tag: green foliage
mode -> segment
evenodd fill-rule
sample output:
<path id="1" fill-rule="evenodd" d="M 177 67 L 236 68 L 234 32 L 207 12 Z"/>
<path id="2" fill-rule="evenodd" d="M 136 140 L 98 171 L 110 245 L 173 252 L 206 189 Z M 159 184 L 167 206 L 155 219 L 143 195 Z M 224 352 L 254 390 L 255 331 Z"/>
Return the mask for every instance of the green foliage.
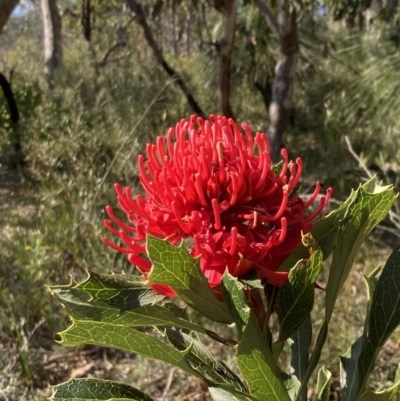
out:
<path id="1" fill-rule="evenodd" d="M 327 288 L 326 318 L 328 322 L 333 312 L 334 304 L 354 262 L 358 250 L 368 234 L 379 222 L 383 220 L 395 202 L 396 197 L 393 192 L 392 188 L 376 185 L 375 180 L 371 180 L 359 188 L 353 199 L 352 203 L 347 210 L 343 223 L 344 229 L 340 230 L 333 256 L 331 267 L 331 273 L 328 281 Z"/>
<path id="2" fill-rule="evenodd" d="M 400 247 L 396 247 L 387 262 L 385 266 L 381 271 L 371 294 L 371 300 L 363 335 L 353 344 L 348 352 L 341 359 L 341 379 L 343 390 L 343 399 L 347 401 L 360 399 L 365 391 L 365 384 L 374 366 L 378 354 L 382 347 L 396 327 L 400 326 L 400 292 L 398 287 L 400 280 Z M 388 394 L 395 399 L 399 392 L 399 382 Z M 372 393 L 369 397 L 373 399 Z"/>
<path id="3" fill-rule="evenodd" d="M 169 286 L 173 289 L 180 299 L 206 317 L 214 321 L 225 323 L 231 323 L 232 319 L 224 302 L 219 302 L 210 288 L 207 280 L 200 269 L 199 263 L 199 259 L 193 259 L 189 255 L 183 244 L 177 248 L 162 240 L 149 236 L 147 239 L 147 251 L 153 267 L 148 279 L 150 284 L 161 284 Z"/>
<path id="4" fill-rule="evenodd" d="M 135 281 L 123 276 L 116 277 L 112 276 L 91 275 L 88 279 L 80 284 L 73 282 L 67 286 L 60 286 L 50 289 L 53 293 L 63 304 L 73 319 L 73 323 L 70 328 L 60 334 L 64 344 L 72 346 L 86 343 L 101 344 L 145 355 L 176 366 L 200 378 L 211 385 L 240 396 L 247 391 L 238 377 L 199 342 L 194 338 L 176 329 L 193 330 L 205 333 L 205 330 L 186 319 L 181 319 L 182 313 L 177 307 L 168 307 L 169 303 L 154 304 L 157 300 L 157 295 L 151 296 L 148 289 L 146 294 L 138 290 L 141 286 Z M 152 326 L 171 327 L 165 331 L 165 335 L 177 349 L 173 348 L 157 338 L 151 336 L 145 332 L 139 331 L 132 327 L 143 328 Z M 176 272 L 178 285 L 185 282 L 185 275 L 191 277 L 196 274 L 196 265 L 193 263 Z M 194 299 L 194 307 L 203 303 L 203 299 Z M 149 242 L 156 248 L 160 245 L 158 241 L 153 244 L 149 238 Z M 115 306 L 115 296 L 119 299 L 119 307 Z M 188 290 L 184 283 L 180 287 Z M 121 296 L 120 290 L 124 291 L 125 296 Z M 124 300 L 130 304 L 123 306 Z M 246 399 L 245 394 L 241 399 Z M 149 295 L 151 300 L 149 304 Z"/>
<path id="5" fill-rule="evenodd" d="M 98 401 L 102 400 L 113 401 L 123 401 L 127 400 L 144 401 L 152 401 L 152 399 L 136 389 L 124 384 L 98 380 L 94 379 L 72 379 L 67 382 L 53 387 L 53 393 L 49 400 L 56 401 L 71 401 L 88 400 Z"/>
<path id="6" fill-rule="evenodd" d="M 303 236 L 303 243 L 308 249 L 311 257 L 307 260 L 301 260 L 289 271 L 288 279 L 279 293 L 277 300 L 276 309 L 280 326 L 279 341 L 285 340 L 298 331 L 302 325 L 308 318 L 313 308 L 315 283 L 323 260 L 323 254 L 317 242 L 309 235 Z"/>
<path id="7" fill-rule="evenodd" d="M 157 300 L 135 282 L 132 267 L 122 255 L 116 255 L 100 242 L 105 204 L 115 204 L 114 182 L 131 185 L 137 181 L 136 156 L 144 150 L 145 143 L 191 112 L 183 95 L 173 84 L 166 87 L 145 116 L 145 111 L 166 82 L 166 75 L 154 60 L 140 30 L 130 14 L 123 12 L 119 1 L 100 2 L 95 5 L 92 42 L 88 45 L 81 35 L 79 2 L 60 2 L 63 19 L 64 49 L 64 69 L 58 74 L 56 89 L 50 94 L 44 81 L 42 61 L 42 27 L 39 7 L 22 19 L 12 19 L 0 39 L 2 72 L 8 76 L 13 69 L 12 86 L 21 116 L 19 127 L 15 130 L 11 127 L 7 105 L 0 94 L 0 148 L 2 213 L 0 217 L 2 228 L 0 244 L 0 325 L 9 344 L 0 360 L 2 375 L 15 355 L 19 356 L 12 370 L 19 379 L 11 398 L 26 398 L 22 389 L 45 386 L 50 379 L 42 369 L 41 353 L 43 348 L 52 348 L 54 333 L 66 325 L 66 317 L 56 302 L 49 302 L 45 284 L 68 282 L 70 273 L 79 281 L 84 278 L 86 268 L 108 274 L 99 276 L 110 292 L 95 288 L 97 277 L 94 272 L 81 288 L 75 282 L 53 291 L 81 318 L 88 312 L 92 319 L 108 318 L 109 322 L 140 317 L 142 322 L 162 329 L 169 318 L 183 330 L 203 331 L 202 322 L 184 319 L 172 304 L 137 305 L 145 299 Z M 305 186 L 315 178 L 335 187 L 334 197 L 340 200 L 365 174 L 354 169 L 355 163 L 343 143 L 343 135 L 348 135 L 356 150 L 365 162 L 378 164 L 382 171 L 379 179 L 396 185 L 400 144 L 398 112 L 398 29 L 394 26 L 376 26 L 366 33 L 353 32 L 321 15 L 306 16 L 299 26 L 301 43 L 295 82 L 293 109 L 288 141 L 291 154 L 303 156 Z M 217 113 L 215 48 L 210 43 L 220 38 L 222 15 L 207 7 L 203 18 L 201 5 L 198 1 L 191 10 L 189 42 L 185 44 L 186 20 L 185 7 L 179 7 L 176 20 L 177 54 L 171 41 L 172 29 L 169 9 L 157 13 L 149 9 L 149 22 L 163 48 L 167 60 L 180 71 L 206 112 Z M 251 5 L 241 5 L 238 23 L 232 72 L 232 105 L 238 120 L 245 120 L 256 130 L 266 131 L 266 106 L 278 52 L 276 40 L 266 26 L 264 17 Z M 311 231 L 327 259 L 341 233 L 339 225 L 350 206 L 348 202 Z M 225 301 L 233 316 L 220 319 L 235 322 L 241 333 L 247 329 L 247 310 L 233 308 L 243 294 L 241 285 L 227 281 L 228 292 L 237 290 L 237 297 Z M 292 352 L 308 350 L 311 333 L 306 321 L 297 333 L 292 334 Z M 12 148 L 16 138 L 20 139 L 27 164 L 22 174 L 12 168 L 15 163 Z M 281 268 L 288 271 L 302 258 L 309 260 L 310 255 L 303 246 Z M 214 399 L 244 399 L 228 390 L 210 386 Z M 125 271 L 132 280 L 124 288 L 105 279 L 118 280 L 119 276 L 109 276 L 110 271 Z M 199 294 L 209 300 L 208 316 L 220 315 L 213 306 L 222 304 L 210 292 Z M 46 342 L 26 340 L 40 322 L 40 331 Z M 298 379 L 304 378 L 306 365 L 291 361 Z M 367 275 L 369 293 L 373 294 L 377 279 Z M 331 296 L 336 297 L 343 283 L 338 278 Z M 387 391 L 379 399 L 390 399 L 397 390 Z M 103 63 L 104 57 L 116 42 L 120 44 Z M 362 396 L 367 401 L 379 396 L 365 392 Z M 215 335 L 217 341 L 233 342 Z M 336 255 L 337 266 L 343 260 Z M 141 120 L 138 129 L 131 130 Z"/>
<path id="8" fill-rule="evenodd" d="M 318 375 L 318 382 L 316 391 L 317 395 L 317 401 L 329 401 L 330 393 L 330 389 L 329 387 L 331 382 L 331 378 L 332 374 L 324 367 L 323 367 L 319 370 Z"/>
<path id="9" fill-rule="evenodd" d="M 290 365 L 292 369 L 292 379 L 295 383 L 293 393 L 297 394 L 301 384 L 307 376 L 307 369 L 309 361 L 309 354 L 312 337 L 312 326 L 311 317 L 309 316 L 304 322 L 298 330 L 294 333 L 290 339 L 290 346 L 292 354 Z M 300 395 L 300 400 L 306 400 L 307 395 L 304 393 Z"/>
<path id="10" fill-rule="evenodd" d="M 153 326 L 166 326 L 173 325 L 185 329 L 203 332 L 202 328 L 184 319 L 175 316 L 176 311 L 167 304 L 165 307 L 152 304 L 163 298 L 142 285 L 131 281 L 123 275 L 118 278 L 118 284 L 116 284 L 115 276 L 110 277 L 115 280 L 111 280 L 106 276 L 93 280 L 93 276 L 89 276 L 87 280 L 81 284 L 77 284 L 73 282 L 67 286 L 61 286 L 52 288 L 51 290 L 54 296 L 68 308 L 69 312 L 75 319 L 80 320 L 103 322 L 118 326 L 130 324 L 132 327 Z M 94 288 L 97 293 L 105 291 L 101 298 L 99 298 L 93 294 Z M 127 295 L 121 294 L 120 287 L 121 282 L 124 287 L 123 292 Z M 116 288 L 117 295 L 112 290 Z M 114 302 L 118 296 L 118 303 Z M 93 288 L 93 283 L 97 286 Z M 90 284 L 90 290 L 87 288 Z"/>
<path id="11" fill-rule="evenodd" d="M 64 345 L 72 346 L 88 344 L 108 346 L 146 356 L 175 366 L 207 383 L 215 400 L 227 399 L 244 401 L 271 400 L 305 400 L 308 382 L 319 361 L 326 338 L 334 305 L 355 258 L 355 254 L 365 237 L 387 214 L 395 200 L 392 188 L 379 186 L 371 180 L 352 193 L 342 207 L 321 221 L 314 229 L 315 237 L 310 234 L 303 236 L 303 243 L 294 254 L 299 255 L 305 248 L 310 258 L 299 260 L 290 271 L 287 283 L 280 289 L 274 303 L 280 326 L 276 341 L 273 345 L 273 328 L 268 325 L 269 315 L 265 313 L 273 299 L 263 300 L 258 294 L 259 286 L 252 288 L 225 272 L 221 288 L 222 300 L 218 300 L 208 285 L 200 269 L 198 259 L 191 258 L 183 245 L 175 247 L 165 241 L 149 236 L 147 240 L 147 252 L 153 266 L 149 278 L 150 285 L 167 285 L 189 306 L 208 319 L 201 325 L 192 322 L 183 310 L 158 295 L 136 278 L 125 275 L 110 276 L 91 273 L 85 281 L 51 288 L 52 292 L 64 306 L 72 319 L 72 325 L 60 334 Z M 378 353 L 400 322 L 400 301 L 398 285 L 400 281 L 400 247 L 396 247 L 384 268 L 365 277 L 370 297 L 363 335 L 352 345 L 348 353 L 341 358 L 341 380 L 343 401 L 394 400 L 399 391 L 399 383 L 382 393 L 371 392 L 366 386 L 367 380 L 373 369 Z M 336 225 L 338 233 L 332 259 L 326 294 L 325 319 L 313 351 L 309 351 L 313 323 L 311 317 L 316 281 L 324 255 L 317 239 L 327 238 L 320 226 L 328 230 L 328 237 Z M 229 368 L 202 343 L 199 333 L 218 338 L 205 327 L 210 321 L 235 323 L 237 330 L 236 359 L 240 377 Z M 330 396 L 331 373 L 324 367 L 319 370 L 316 392 L 316 401 L 327 401 Z M 284 347 L 280 346 L 289 336 L 292 353 L 290 374 L 286 374 L 278 357 Z M 111 391 L 120 385 L 102 381 L 105 391 Z M 80 388 L 81 382 L 73 382 L 64 389 Z M 65 400 L 75 399 L 72 390 Z M 226 346 L 231 347 L 231 342 L 221 341 Z"/>

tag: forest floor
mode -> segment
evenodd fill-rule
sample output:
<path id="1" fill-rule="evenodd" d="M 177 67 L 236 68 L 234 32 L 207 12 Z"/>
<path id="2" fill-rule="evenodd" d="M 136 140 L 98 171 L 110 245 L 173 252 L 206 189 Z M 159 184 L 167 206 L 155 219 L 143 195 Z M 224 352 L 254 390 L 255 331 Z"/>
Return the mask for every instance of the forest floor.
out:
<path id="1" fill-rule="evenodd" d="M 0 328 L 0 401 L 37 401 L 46 399 L 51 393 L 49 386 L 57 384 L 72 378 L 93 377 L 121 381 L 139 388 L 158 401 L 211 401 L 205 384 L 172 367 L 139 356 L 95 346 L 79 348 L 66 348 L 56 342 L 57 338 L 55 327 L 64 329 L 69 325 L 63 309 L 56 305 L 49 293 L 38 285 L 47 283 L 48 279 L 36 280 L 16 262 L 25 256 L 13 253 L 17 249 L 15 244 L 30 236 L 33 221 L 41 220 L 41 196 L 39 187 L 23 168 L 11 168 L 9 161 L 0 161 Z M 378 231 L 371 240 L 371 251 L 363 250 L 360 259 L 354 267 L 345 286 L 332 322 L 332 329 L 322 361 L 333 373 L 332 400 L 340 400 L 339 379 L 339 366 L 336 356 L 345 352 L 352 341 L 361 333 L 366 302 L 365 290 L 360 272 L 365 270 L 365 264 L 370 271 L 376 262 L 384 263 L 390 252 L 390 247 L 384 243 Z M 387 343 L 379 358 L 379 362 L 370 384 L 376 390 L 389 386 L 394 377 L 394 373 L 400 361 L 400 333 L 398 330 Z M 38 292 L 43 299 L 46 309 L 33 305 L 32 294 Z M 210 342 L 210 347 L 217 355 L 224 351 L 220 345 Z M 316 299 L 316 316 L 322 309 L 322 293 Z M 232 356 L 225 354 L 222 359 L 233 362 Z M 311 385 L 309 392 L 309 400 L 315 394 Z M 34 283 L 36 288 L 27 288 Z M 50 273 L 41 271 L 42 276 Z"/>

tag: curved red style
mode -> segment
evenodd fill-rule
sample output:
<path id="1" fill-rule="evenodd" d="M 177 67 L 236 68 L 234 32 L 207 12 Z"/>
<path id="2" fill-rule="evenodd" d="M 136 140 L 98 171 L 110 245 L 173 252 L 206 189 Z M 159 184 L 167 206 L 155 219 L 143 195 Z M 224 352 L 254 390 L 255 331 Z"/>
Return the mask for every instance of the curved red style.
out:
<path id="1" fill-rule="evenodd" d="M 129 223 L 124 223 L 115 216 L 110 205 L 106 209 L 111 220 L 105 220 L 105 225 L 110 232 L 121 239 L 125 246 L 119 246 L 104 238 L 104 242 L 114 249 L 128 255 L 128 260 L 138 268 L 146 278 L 152 266 L 146 257 L 145 242 L 147 233 L 176 245 L 184 238 L 192 238 L 191 256 L 200 256 L 200 266 L 211 287 L 219 286 L 226 267 L 233 276 L 239 277 L 253 269 L 257 271 L 261 279 L 267 279 L 270 284 L 280 286 L 287 280 L 287 273 L 276 271 L 280 264 L 301 243 L 301 234 L 309 232 L 313 225 L 313 221 L 327 204 L 331 194 L 330 187 L 311 213 L 307 214 L 307 210 L 316 200 L 321 189 L 318 183 L 310 199 L 305 203 L 296 192 L 302 172 L 302 162 L 299 157 L 295 163 L 290 163 L 286 149 L 282 150 L 283 161 L 278 172 L 273 168 L 269 154 L 269 146 L 265 134 L 258 132 L 254 138 L 247 124 L 242 124 L 243 134 L 235 122 L 222 116 L 212 116 L 207 121 L 194 116 L 188 121 L 183 119 L 163 137 L 159 136 L 154 144 L 148 144 L 146 148 L 147 158 L 139 156 L 139 174 L 146 196 L 132 196 L 131 188 L 115 184 L 119 205 L 128 217 Z M 174 296 L 173 291 L 165 286 L 157 286 L 155 290 L 167 296 Z"/>

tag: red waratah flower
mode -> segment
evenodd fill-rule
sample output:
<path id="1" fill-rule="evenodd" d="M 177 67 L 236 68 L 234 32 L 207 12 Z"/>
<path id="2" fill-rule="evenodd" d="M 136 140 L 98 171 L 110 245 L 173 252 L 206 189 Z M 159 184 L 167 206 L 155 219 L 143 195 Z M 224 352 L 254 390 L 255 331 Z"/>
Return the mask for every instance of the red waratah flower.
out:
<path id="1" fill-rule="evenodd" d="M 326 205 L 331 195 L 330 187 L 313 212 L 307 214 L 306 210 L 314 203 L 320 191 L 318 182 L 313 194 L 307 202 L 303 201 L 296 192 L 302 171 L 302 162 L 299 157 L 295 163 L 289 163 L 287 151 L 282 149 L 283 162 L 277 172 L 272 167 L 267 139 L 264 133 L 257 133 L 254 139 L 247 124 L 242 123 L 243 135 L 234 120 L 221 116 L 211 116 L 210 121 L 192 116 L 190 121 L 183 119 L 164 136 L 159 136 L 155 143 L 146 146 L 147 161 L 141 154 L 138 159 L 140 181 L 147 196 L 136 195 L 134 199 L 130 188 L 115 184 L 119 205 L 128 217 L 128 224 L 121 221 L 114 214 L 110 205 L 106 209 L 111 220 L 105 220 L 105 225 L 110 232 L 120 238 L 125 246 L 119 246 L 104 238 L 104 242 L 115 250 L 128 254 L 128 260 L 138 268 L 146 279 L 152 265 L 146 257 L 145 242 L 147 233 L 166 240 L 175 245 L 185 238 L 192 238 L 191 256 L 200 256 L 200 266 L 211 287 L 219 286 L 226 267 L 233 276 L 239 277 L 253 269 L 257 271 L 261 279 L 267 279 L 270 284 L 280 286 L 287 280 L 287 273 L 275 271 L 283 261 L 301 242 L 301 234 L 309 232 L 313 225 L 312 221 Z M 174 296 L 173 291 L 165 286 L 153 286 L 155 290 L 167 296 Z"/>

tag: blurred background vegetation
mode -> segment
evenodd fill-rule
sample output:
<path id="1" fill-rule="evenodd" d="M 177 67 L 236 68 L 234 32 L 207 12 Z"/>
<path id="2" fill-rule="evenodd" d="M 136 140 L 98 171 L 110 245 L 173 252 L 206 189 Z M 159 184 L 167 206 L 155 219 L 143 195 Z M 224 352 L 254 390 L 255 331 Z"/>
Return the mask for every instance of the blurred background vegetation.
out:
<path id="1" fill-rule="evenodd" d="M 133 383 L 162 400 L 209 400 L 201 384 L 188 381 L 179 373 L 138 357 L 96 348 L 69 350 L 56 344 L 56 332 L 68 327 L 68 319 L 46 289 L 46 285 L 68 283 L 70 278 L 83 279 L 87 268 L 102 272 L 131 272 L 132 268 L 123 257 L 104 246 L 98 238 L 103 232 L 104 206 L 116 204 L 113 183 L 135 186 L 137 182 L 136 158 L 147 143 L 181 119 L 194 113 L 193 99 L 203 114 L 232 113 L 238 122 L 246 121 L 254 131 L 271 132 L 271 102 L 277 101 L 279 85 L 289 87 L 283 117 L 286 127 L 277 135 L 288 148 L 292 158 L 302 157 L 304 164 L 304 191 L 310 189 L 316 180 L 334 188 L 333 209 L 368 173 L 349 151 L 345 136 L 365 167 L 386 183 L 393 183 L 398 189 L 400 143 L 400 5 L 397 0 L 328 0 L 272 0 L 268 3 L 257 0 L 163 0 L 129 1 L 63 0 L 13 1 L 8 5 L 14 11 L 0 35 L 0 72 L 15 102 L 3 91 L 0 95 L 0 400 L 40 400 L 49 395 L 48 386 L 73 377 L 92 375 Z M 359 271 L 366 272 L 385 261 L 391 247 L 398 242 L 399 226 L 392 218 L 379 228 L 363 251 L 341 298 L 336 315 L 337 325 L 323 362 L 338 375 L 336 352 L 344 353 L 361 328 L 366 297 Z M 400 359 L 398 331 L 381 357 L 385 369 L 374 372 L 374 388 L 390 383 Z M 287 76 L 280 82 L 276 72 L 291 57 L 293 77 Z M 295 45 L 290 51 L 285 48 L 286 35 L 296 32 Z M 333 384 L 332 399 L 341 399 Z M 221 79 L 229 75 L 228 86 L 221 84 Z M 0 2 L 0 13 L 5 9 L 7 0 Z M 147 39 L 150 32 L 158 49 Z M 17 106 L 18 116 L 9 111 Z"/>

